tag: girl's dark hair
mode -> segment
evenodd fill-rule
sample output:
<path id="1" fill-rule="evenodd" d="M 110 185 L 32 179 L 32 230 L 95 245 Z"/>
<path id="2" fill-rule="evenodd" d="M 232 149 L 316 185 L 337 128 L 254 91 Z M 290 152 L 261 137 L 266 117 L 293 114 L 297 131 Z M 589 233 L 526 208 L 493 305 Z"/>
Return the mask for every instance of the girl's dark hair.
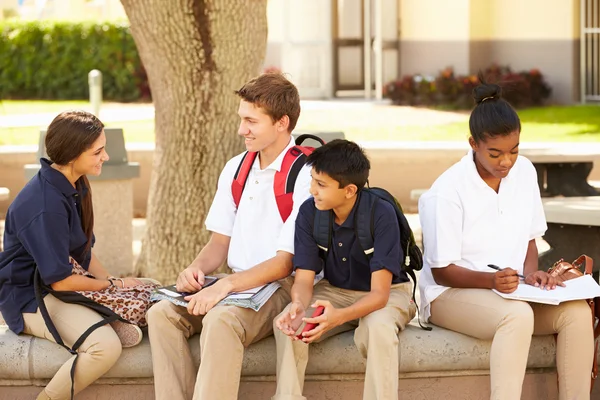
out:
<path id="1" fill-rule="evenodd" d="M 101 134 L 104 127 L 103 123 L 93 114 L 83 111 L 65 111 L 55 117 L 48 127 L 45 139 L 46 152 L 51 161 L 64 167 L 74 160 L 91 147 Z M 91 188 L 87 178 L 84 174 L 76 181 L 76 188 L 81 197 L 81 214 L 82 228 L 88 240 L 85 249 L 86 253 L 90 248 L 93 235 L 94 220 Z M 87 189 L 87 193 L 84 197 L 83 192 Z"/>
<path id="2" fill-rule="evenodd" d="M 499 135 L 506 136 L 513 132 L 521 130 L 521 125 L 519 117 L 513 107 L 505 100 L 501 97 L 502 89 L 498 84 L 487 84 L 481 72 L 479 78 L 481 84 L 475 87 L 472 93 L 476 104 L 470 115 L 469 126 L 471 135 L 477 143 Z"/>
<path id="3" fill-rule="evenodd" d="M 370 167 L 370 163 L 362 148 L 354 142 L 341 139 L 336 139 L 316 149 L 307 157 L 307 165 L 312 166 L 317 173 L 324 173 L 339 183 L 339 188 L 343 188 L 351 184 L 357 185 L 358 190 L 363 189 L 368 180 Z"/>

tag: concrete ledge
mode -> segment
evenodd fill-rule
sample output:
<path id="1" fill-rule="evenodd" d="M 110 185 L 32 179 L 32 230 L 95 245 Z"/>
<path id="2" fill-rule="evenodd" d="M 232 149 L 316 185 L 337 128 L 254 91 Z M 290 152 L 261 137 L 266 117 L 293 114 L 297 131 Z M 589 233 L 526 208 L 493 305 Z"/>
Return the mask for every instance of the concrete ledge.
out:
<path id="1" fill-rule="evenodd" d="M 410 326 L 400 336 L 399 356 L 400 360 L 400 372 L 421 376 L 433 374 L 437 376 L 449 374 L 454 375 L 470 374 L 474 371 L 489 371 L 489 361 L 490 341 L 483 341 L 437 327 L 430 332 L 426 332 L 415 326 Z M 24 335 L 16 336 L 4 326 L 0 328 L 0 380 L 41 380 L 51 378 L 62 364 L 70 357 L 69 353 L 57 345 L 46 340 Z M 364 374 L 366 364 L 354 344 L 352 331 L 336 336 L 322 343 L 311 346 L 310 358 L 307 369 L 307 375 L 333 375 Z M 149 343 L 146 337 L 141 345 L 128 349 L 124 349 L 120 360 L 105 376 L 105 378 L 132 379 L 143 378 L 152 378 L 152 363 Z M 274 338 L 269 337 L 249 347 L 244 356 L 243 377 L 275 376 L 276 360 Z M 555 368 L 555 342 L 553 336 L 535 336 L 532 342 L 527 368 L 536 369 Z M 190 342 L 196 365 L 199 365 L 200 357 L 198 337 L 191 337 Z"/>
<path id="2" fill-rule="evenodd" d="M 400 392 L 412 399 L 439 398 L 482 399 L 489 398 L 489 369 L 490 341 L 482 341 L 437 327 L 428 333 L 415 326 L 410 325 L 400 336 Z M 49 341 L 24 335 L 18 336 L 9 331 L 5 325 L 0 328 L 0 399 L 31 398 L 54 374 L 69 357 L 68 351 Z M 348 332 L 311 347 L 310 357 L 307 369 L 307 395 L 312 392 L 311 399 L 328 399 L 335 398 L 358 399 L 362 397 L 362 382 L 364 378 L 365 364 L 353 342 L 353 332 Z M 84 398 L 97 399 L 132 399 L 153 398 L 152 379 L 152 364 L 149 343 L 146 337 L 140 346 L 124 350 L 118 363 L 100 380 L 84 392 Z M 276 360 L 274 338 L 269 337 L 249 347 L 245 353 L 240 391 L 240 399 L 266 399 L 274 393 Z M 529 355 L 527 381 L 531 383 L 524 391 L 524 399 L 556 399 L 555 342 L 553 336 L 534 336 Z M 196 336 L 189 340 L 197 366 L 200 360 L 199 340 Z M 115 391 L 113 385 L 123 388 Z"/>
<path id="3" fill-rule="evenodd" d="M 429 188 L 438 176 L 464 156 L 468 150 L 467 133 L 465 133 L 465 142 L 361 142 L 371 160 L 371 172 L 370 181 L 371 185 L 384 187 L 397 197 L 407 212 L 416 212 L 418 200 L 410 195 L 411 189 Z M 589 180 L 600 180 L 600 144 L 594 143 L 523 143 L 519 153 L 537 162 L 549 162 L 594 161 L 595 166 L 590 175 Z M 0 146 L 0 168 L 1 184 L 11 190 L 10 200 L 12 200 L 25 184 L 24 164 L 36 164 L 37 146 Z M 134 180 L 134 216 L 145 216 L 154 149 L 154 143 L 132 143 L 127 145 L 127 159 L 140 165 L 140 176 Z M 0 218 L 5 215 L 9 202 L 0 203 Z"/>
<path id="4" fill-rule="evenodd" d="M 600 226 L 600 198 L 597 196 L 589 196 L 587 197 L 570 197 L 548 198 L 542 199 L 547 222 L 573 225 L 594 226 Z"/>
<path id="5" fill-rule="evenodd" d="M 10 190 L 8 188 L 0 187 L 0 201 L 4 201 L 9 199 L 10 194 Z"/>

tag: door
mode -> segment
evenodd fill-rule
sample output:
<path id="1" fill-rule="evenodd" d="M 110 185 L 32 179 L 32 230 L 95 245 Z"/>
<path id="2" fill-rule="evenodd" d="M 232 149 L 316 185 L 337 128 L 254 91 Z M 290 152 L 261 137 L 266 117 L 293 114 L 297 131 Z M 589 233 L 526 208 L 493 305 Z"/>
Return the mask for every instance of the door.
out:
<path id="1" fill-rule="evenodd" d="M 367 98 L 382 98 L 383 84 L 397 78 L 399 62 L 399 0 L 333 0 L 332 8 L 333 48 L 333 69 L 334 89 L 336 96 L 363 96 Z"/>

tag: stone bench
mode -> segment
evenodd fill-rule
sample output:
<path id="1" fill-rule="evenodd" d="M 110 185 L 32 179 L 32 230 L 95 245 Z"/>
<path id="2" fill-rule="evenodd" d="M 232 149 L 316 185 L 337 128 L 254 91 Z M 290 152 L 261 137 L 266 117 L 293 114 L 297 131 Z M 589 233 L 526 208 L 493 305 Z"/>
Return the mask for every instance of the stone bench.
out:
<path id="1" fill-rule="evenodd" d="M 410 325 L 400 336 L 399 356 L 400 360 L 400 399 L 489 399 L 489 367 L 490 343 L 436 327 L 430 333 Z M 23 335 L 16 336 L 4 326 L 0 326 L 0 400 L 31 399 L 69 357 L 69 353 L 57 345 L 46 340 Z M 354 344 L 352 332 L 346 332 L 311 347 L 306 379 L 305 395 L 312 400 L 327 399 L 361 399 L 365 367 L 365 363 Z M 138 346 L 124 350 L 118 363 L 100 380 L 80 394 L 77 399 L 133 400 L 153 398 L 151 353 L 147 338 Z M 245 352 L 239 398 L 244 400 L 267 399 L 274 393 L 276 359 L 274 339 L 269 337 L 249 347 Z M 555 342 L 553 336 L 536 336 L 532 341 L 522 399 L 558 399 L 555 366 Z M 198 336 L 189 339 L 197 365 L 200 358 Z M 596 386 L 594 396 L 600 396 L 600 385 Z"/>

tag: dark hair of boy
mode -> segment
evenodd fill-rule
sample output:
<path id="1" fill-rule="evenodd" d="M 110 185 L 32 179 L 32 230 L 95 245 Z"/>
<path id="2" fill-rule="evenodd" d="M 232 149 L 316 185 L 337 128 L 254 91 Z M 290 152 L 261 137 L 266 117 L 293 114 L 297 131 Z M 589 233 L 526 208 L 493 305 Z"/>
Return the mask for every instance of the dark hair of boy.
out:
<path id="1" fill-rule="evenodd" d="M 359 190 L 363 189 L 368 180 L 370 167 L 370 162 L 362 149 L 356 143 L 342 139 L 336 139 L 316 149 L 308 156 L 307 165 L 312 166 L 315 171 L 320 174 L 324 173 L 339 183 L 339 188 L 343 188 L 351 184 L 356 185 Z"/>
<path id="2" fill-rule="evenodd" d="M 235 92 L 241 99 L 263 109 L 267 115 L 269 115 L 274 123 L 280 120 L 283 116 L 287 115 L 289 119 L 289 123 L 288 132 L 292 132 L 295 127 L 301 111 L 300 104 L 300 97 L 296 86 L 291 82 L 281 73 L 264 73 L 250 80 Z"/>
<path id="3" fill-rule="evenodd" d="M 474 88 L 472 93 L 476 104 L 470 115 L 469 123 L 470 133 L 476 143 L 484 142 L 488 138 L 498 136 L 507 136 L 516 131 L 520 132 L 521 128 L 520 120 L 515 110 L 507 101 L 502 98 L 502 89 L 499 85 L 486 83 L 482 73 L 478 75 L 481 84 Z"/>

